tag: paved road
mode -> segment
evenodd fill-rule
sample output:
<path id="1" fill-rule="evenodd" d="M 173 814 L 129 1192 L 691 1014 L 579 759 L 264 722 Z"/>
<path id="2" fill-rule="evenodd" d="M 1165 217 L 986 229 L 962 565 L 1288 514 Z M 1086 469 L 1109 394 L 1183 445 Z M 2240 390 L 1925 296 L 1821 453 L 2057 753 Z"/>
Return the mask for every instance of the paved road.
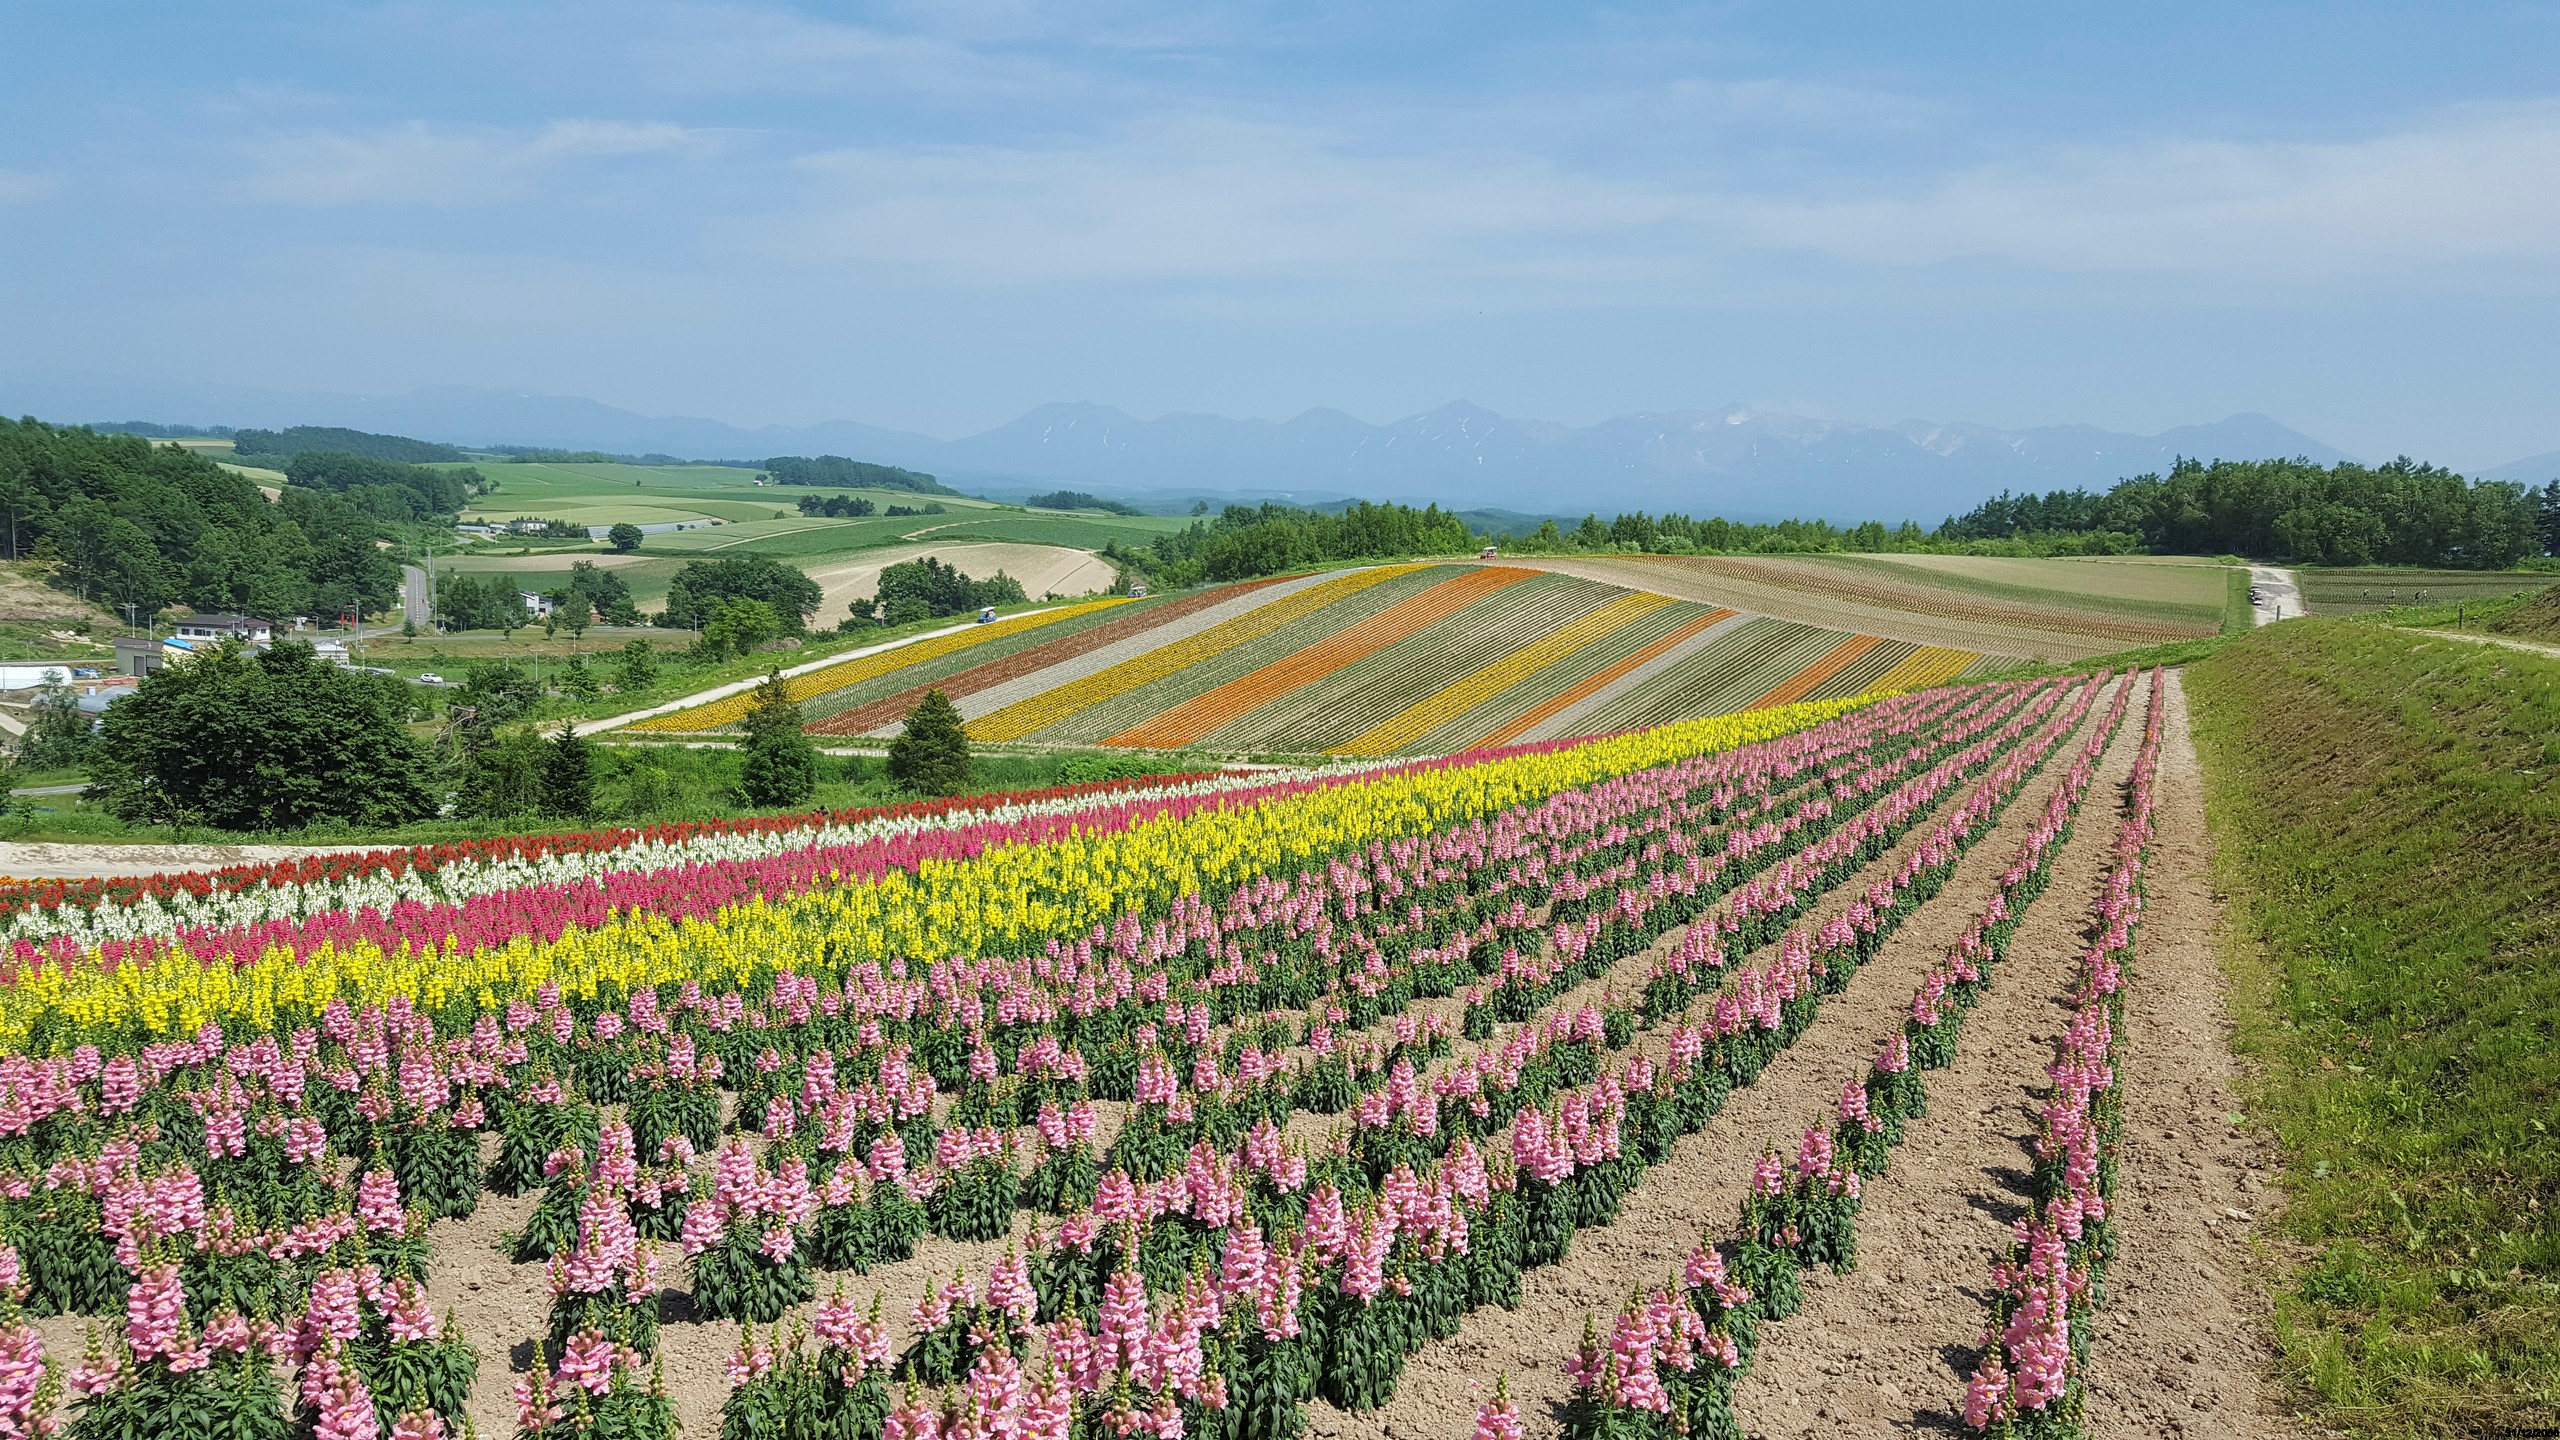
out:
<path id="1" fill-rule="evenodd" d="M 433 613 L 429 575 L 423 568 L 413 565 L 403 565 L 402 605 L 404 621 L 422 631 L 432 629 Z"/>
<path id="2" fill-rule="evenodd" d="M 2259 594 L 2254 610 L 2254 624 L 2264 625 L 2278 620 L 2303 616 L 2306 612 L 2294 574 L 2288 569 L 2252 565 L 2250 581 Z"/>

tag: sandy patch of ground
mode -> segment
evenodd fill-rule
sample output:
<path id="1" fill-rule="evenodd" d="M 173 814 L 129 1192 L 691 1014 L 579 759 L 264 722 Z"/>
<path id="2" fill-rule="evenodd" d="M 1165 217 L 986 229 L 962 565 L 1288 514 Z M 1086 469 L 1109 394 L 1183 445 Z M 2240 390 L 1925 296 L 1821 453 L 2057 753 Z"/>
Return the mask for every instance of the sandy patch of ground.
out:
<path id="1" fill-rule="evenodd" d="M 120 626 L 122 621 L 102 608 L 90 605 L 77 597 L 45 585 L 34 562 L 0 562 L 0 621 L 63 621 L 84 619 L 100 623 L 112 622 Z M 31 544 L 31 537 L 21 533 L 20 542 Z"/>
<path id="2" fill-rule="evenodd" d="M 822 566 L 809 567 L 806 572 L 822 586 L 823 597 L 818 618 L 823 625 L 841 619 L 852 601 L 877 596 L 879 571 L 889 565 L 933 555 L 973 579 L 991 578 L 999 569 L 1019 580 L 1034 601 L 1048 593 L 1070 596 L 1106 591 L 1117 577 L 1113 567 L 1091 552 L 1057 546 L 994 542 L 957 542 L 938 544 L 909 544 L 864 551 L 857 557 Z"/>
<path id="3" fill-rule="evenodd" d="M 148 875 L 267 863 L 354 850 L 359 852 L 382 847 L 265 845 L 0 842 L 0 877 L 20 879 L 69 879 Z"/>

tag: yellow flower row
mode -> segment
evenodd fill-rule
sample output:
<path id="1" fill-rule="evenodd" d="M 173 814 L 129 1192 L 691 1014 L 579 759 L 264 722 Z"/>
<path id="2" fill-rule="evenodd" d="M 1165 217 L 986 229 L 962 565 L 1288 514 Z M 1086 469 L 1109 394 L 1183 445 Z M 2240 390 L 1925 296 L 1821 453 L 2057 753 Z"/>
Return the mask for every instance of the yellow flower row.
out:
<path id="1" fill-rule="evenodd" d="M 1317 584 L 1210 627 L 1189 638 L 1145 652 L 1079 680 L 1011 703 L 967 723 L 969 737 L 984 742 L 1009 741 L 1053 725 L 1075 714 L 1267 634 L 1335 602 L 1390 579 L 1429 567 L 1408 563 L 1356 571 Z"/>
<path id="2" fill-rule="evenodd" d="M 1673 600 L 1670 596 L 1631 591 L 1462 678 L 1373 727 L 1330 752 L 1348 756 L 1383 756 L 1405 749 L 1432 729 Z"/>
<path id="3" fill-rule="evenodd" d="M 809 700 L 903 668 L 997 639 L 1129 601 L 1114 597 L 1017 615 L 955 633 L 902 646 L 792 677 L 787 681 L 794 702 Z M 631 725 L 632 730 L 667 732 L 706 732 L 742 720 L 753 703 L 753 689 Z"/>
<path id="4" fill-rule="evenodd" d="M 774 900 L 754 899 L 701 922 L 634 913 L 548 943 L 526 938 L 475 952 L 386 953 L 369 944 L 322 949 L 300 960 L 279 949 L 246 966 L 200 965 L 179 952 L 111 969 L 93 961 L 35 967 L 0 993 L 0 1049 L 65 1048 L 93 1030 L 185 1034 L 210 1021 L 258 1030 L 295 1023 L 334 999 L 377 1004 L 399 995 L 430 1009 L 461 999 L 486 1010 L 555 982 L 569 995 L 618 997 L 636 987 L 686 979 L 733 987 L 783 969 L 820 976 L 881 959 L 1017 952 L 1047 936 L 1075 934 L 1129 911 L 1156 911 L 1186 891 L 1227 885 L 1260 873 L 1291 873 L 1324 854 L 1473 821 L 1569 788 L 1674 760 L 1783 736 L 1869 702 L 1837 699 L 1693 721 L 1555 751 L 1353 781 L 1231 808 L 1163 816 L 1119 831 L 991 848 L 975 856 Z"/>
<path id="5" fill-rule="evenodd" d="M 1979 653 L 1967 650 L 1935 647 L 1923 647 L 1896 663 L 1867 687 L 1867 694 L 1902 693 L 1930 688 L 1946 683 L 1981 658 Z"/>

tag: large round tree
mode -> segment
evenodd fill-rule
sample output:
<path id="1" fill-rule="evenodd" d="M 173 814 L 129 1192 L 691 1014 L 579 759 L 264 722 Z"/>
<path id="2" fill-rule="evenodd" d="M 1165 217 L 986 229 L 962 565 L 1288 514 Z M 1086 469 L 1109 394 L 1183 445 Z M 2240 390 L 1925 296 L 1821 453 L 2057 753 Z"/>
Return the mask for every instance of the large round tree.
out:
<path id="1" fill-rule="evenodd" d="M 111 813 L 130 822 L 199 825 L 242 832 L 292 830 L 327 822 L 388 826 L 435 814 L 439 806 L 432 756 L 402 725 L 409 701 L 401 682 L 320 662 L 308 644 L 286 640 L 256 655 L 227 644 L 156 673 L 106 712 L 90 760 L 91 792 Z"/>

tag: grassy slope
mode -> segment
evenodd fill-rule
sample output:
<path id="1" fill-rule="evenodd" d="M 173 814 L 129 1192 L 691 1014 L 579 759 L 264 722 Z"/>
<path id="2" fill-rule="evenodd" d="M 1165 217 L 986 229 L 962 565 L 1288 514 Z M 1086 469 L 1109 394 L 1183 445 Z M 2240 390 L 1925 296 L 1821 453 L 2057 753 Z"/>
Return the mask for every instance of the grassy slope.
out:
<path id="1" fill-rule="evenodd" d="M 2504 608 L 2485 627 L 2493 632 L 2542 641 L 2560 641 L 2560 588 L 2554 588 L 2533 599 Z"/>
<path id="2" fill-rule="evenodd" d="M 2242 1049 L 2261 1069 L 2253 1104 L 2283 1142 L 2291 1202 L 2284 1222 L 2307 1256 L 2275 1305 L 2287 1366 L 2329 1423 L 2374 1434 L 2506 1433 L 2560 1422 L 2560 905 L 2560 663 L 2376 627 L 2310 620 L 2261 629 L 2189 670 L 2222 881 L 2234 904 L 2230 961 Z"/>

